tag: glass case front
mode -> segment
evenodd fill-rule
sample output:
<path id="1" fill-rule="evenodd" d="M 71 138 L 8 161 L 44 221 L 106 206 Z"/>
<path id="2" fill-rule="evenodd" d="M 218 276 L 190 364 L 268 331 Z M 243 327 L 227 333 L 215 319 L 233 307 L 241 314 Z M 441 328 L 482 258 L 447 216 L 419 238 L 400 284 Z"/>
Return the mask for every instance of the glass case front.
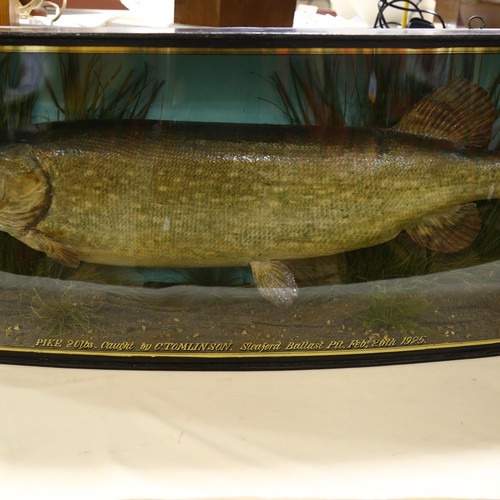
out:
<path id="1" fill-rule="evenodd" d="M 500 50 L 494 33 L 448 39 L 439 35 L 344 37 L 291 32 L 263 33 L 195 30 L 151 36 L 107 33 L 87 37 L 69 32 L 56 35 L 6 30 L 0 43 L 1 144 L 0 151 L 0 354 L 6 362 L 155 367 L 294 367 L 399 362 L 497 353 L 500 340 L 500 154 Z"/>

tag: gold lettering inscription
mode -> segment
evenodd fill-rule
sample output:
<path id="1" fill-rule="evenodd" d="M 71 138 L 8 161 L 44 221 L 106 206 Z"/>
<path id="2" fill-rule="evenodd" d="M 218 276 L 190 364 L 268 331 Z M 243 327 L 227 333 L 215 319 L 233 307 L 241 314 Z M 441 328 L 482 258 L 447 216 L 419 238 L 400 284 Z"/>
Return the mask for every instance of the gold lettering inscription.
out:
<path id="1" fill-rule="evenodd" d="M 204 352 L 209 351 L 226 352 L 232 350 L 233 342 L 158 342 L 153 347 L 153 351 L 183 351 L 187 352 L 200 351 Z M 141 345 L 141 350 L 150 350 L 147 345 Z"/>
<path id="2" fill-rule="evenodd" d="M 369 345 L 367 340 L 352 340 L 348 345 L 347 349 L 363 349 L 368 347 Z"/>
<path id="3" fill-rule="evenodd" d="M 64 348 L 80 350 L 93 349 L 95 347 L 94 343 L 88 340 L 82 339 L 60 339 L 38 338 L 35 342 L 35 347 L 50 348 Z"/>
<path id="4" fill-rule="evenodd" d="M 94 347 L 94 343 L 90 341 L 86 340 L 75 340 L 69 339 L 71 340 L 67 340 L 66 345 L 67 348 L 80 349 L 78 350 L 93 349 Z"/>
<path id="5" fill-rule="evenodd" d="M 400 345 L 408 346 L 413 345 L 421 345 L 427 343 L 427 337 L 425 336 L 406 336 L 401 340 Z"/>
<path id="6" fill-rule="evenodd" d="M 126 351 L 129 351 L 134 350 L 135 345 L 134 342 L 130 341 L 118 342 L 114 342 L 104 341 L 106 342 L 102 342 L 101 346 L 100 346 L 102 350 Z"/>
<path id="7" fill-rule="evenodd" d="M 322 349 L 324 345 L 324 341 L 316 342 L 302 341 L 304 342 L 289 342 L 285 349 L 286 350 L 320 350 Z"/>
<path id="8" fill-rule="evenodd" d="M 262 352 L 277 351 L 281 350 L 282 342 L 272 343 L 260 343 L 246 342 L 240 347 L 240 351 L 257 352 Z"/>
<path id="9" fill-rule="evenodd" d="M 285 353 L 296 352 L 323 352 L 330 351 L 395 348 L 401 348 L 413 346 L 420 346 L 425 344 L 429 341 L 425 335 L 404 336 L 400 338 L 385 336 L 374 335 L 371 337 L 345 340 L 290 340 L 263 342 L 237 342 L 235 346 L 233 341 L 221 342 L 160 341 L 155 343 L 146 341 L 136 342 L 129 340 L 107 341 L 95 341 L 84 339 L 56 339 L 40 337 L 35 340 L 35 347 L 42 349 L 66 349 L 74 351 L 92 350 L 126 352 L 148 352 L 153 353 L 184 352 L 188 353 L 219 352 L 223 353 L 237 350 L 243 353 L 263 354 L 277 352 Z"/>
<path id="10" fill-rule="evenodd" d="M 385 337 L 383 338 L 377 338 L 373 339 L 371 343 L 371 347 L 380 347 L 378 348 L 385 347 L 392 347 L 396 346 L 397 342 L 395 338 L 391 337 Z"/>
<path id="11" fill-rule="evenodd" d="M 63 346 L 63 342 L 62 339 L 54 339 L 42 338 L 38 338 L 35 343 L 35 346 L 38 347 L 55 348 L 59 348 Z"/>
<path id="12" fill-rule="evenodd" d="M 326 347 L 326 349 L 331 350 L 337 350 L 346 349 L 346 346 L 343 340 L 338 340 L 336 341 L 331 341 Z"/>

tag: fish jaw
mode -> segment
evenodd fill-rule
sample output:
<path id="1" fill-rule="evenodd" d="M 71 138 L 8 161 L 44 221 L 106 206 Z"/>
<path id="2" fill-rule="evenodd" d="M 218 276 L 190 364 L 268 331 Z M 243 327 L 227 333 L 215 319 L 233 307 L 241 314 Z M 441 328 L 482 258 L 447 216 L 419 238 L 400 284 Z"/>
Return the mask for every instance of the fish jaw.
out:
<path id="1" fill-rule="evenodd" d="M 30 146 L 23 144 L 4 147 L 0 154 L 0 230 L 6 232 L 19 239 L 42 219 L 50 207 L 51 193 L 50 179 L 38 163 L 32 154 Z"/>

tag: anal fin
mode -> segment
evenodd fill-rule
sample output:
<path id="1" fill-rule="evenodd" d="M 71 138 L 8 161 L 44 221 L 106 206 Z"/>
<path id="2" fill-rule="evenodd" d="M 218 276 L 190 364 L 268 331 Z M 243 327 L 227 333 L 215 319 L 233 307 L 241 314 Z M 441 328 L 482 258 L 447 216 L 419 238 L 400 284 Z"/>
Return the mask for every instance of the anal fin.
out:
<path id="1" fill-rule="evenodd" d="M 457 207 L 443 213 L 427 216 L 419 222 L 407 227 L 406 231 L 413 241 L 422 246 L 438 252 L 448 253 L 457 252 L 469 246 L 477 236 L 481 227 L 481 221 L 478 209 L 475 203 L 468 203 Z"/>
<path id="2" fill-rule="evenodd" d="M 287 306 L 291 304 L 298 295 L 298 288 L 294 277 L 287 265 L 279 261 L 267 261 L 265 262 L 252 262 L 251 267 L 255 283 L 260 293 L 263 297 L 276 305 L 283 306 Z"/>
<path id="3" fill-rule="evenodd" d="M 80 261 L 75 251 L 70 246 L 60 242 L 56 239 L 47 235 L 39 230 L 32 229 L 18 239 L 32 248 L 46 253 L 46 255 L 62 265 L 72 268 L 78 268 L 80 264 Z"/>

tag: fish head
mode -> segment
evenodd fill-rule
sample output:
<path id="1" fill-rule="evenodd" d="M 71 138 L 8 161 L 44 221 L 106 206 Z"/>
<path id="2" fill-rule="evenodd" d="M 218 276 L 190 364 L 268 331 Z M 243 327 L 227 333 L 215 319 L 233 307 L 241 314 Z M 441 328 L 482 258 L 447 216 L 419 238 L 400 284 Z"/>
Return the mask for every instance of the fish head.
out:
<path id="1" fill-rule="evenodd" d="M 47 210 L 50 203 L 50 180 L 38 163 L 29 145 L 25 144 L 7 145 L 0 149 L 0 231 L 4 231 L 16 236 L 37 222 Z"/>

